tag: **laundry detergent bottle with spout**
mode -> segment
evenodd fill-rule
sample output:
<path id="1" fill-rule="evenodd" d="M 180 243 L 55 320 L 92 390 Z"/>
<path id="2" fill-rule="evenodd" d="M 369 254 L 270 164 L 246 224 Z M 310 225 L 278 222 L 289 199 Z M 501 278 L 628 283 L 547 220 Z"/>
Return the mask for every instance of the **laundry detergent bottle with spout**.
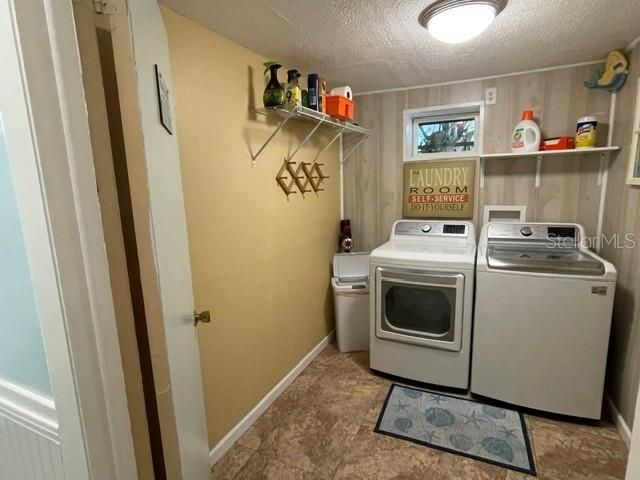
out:
<path id="1" fill-rule="evenodd" d="M 536 152 L 540 150 L 541 136 L 541 132 L 539 127 L 533 119 L 533 111 L 527 110 L 523 112 L 521 121 L 514 127 L 511 143 L 513 153 L 521 153 Z"/>

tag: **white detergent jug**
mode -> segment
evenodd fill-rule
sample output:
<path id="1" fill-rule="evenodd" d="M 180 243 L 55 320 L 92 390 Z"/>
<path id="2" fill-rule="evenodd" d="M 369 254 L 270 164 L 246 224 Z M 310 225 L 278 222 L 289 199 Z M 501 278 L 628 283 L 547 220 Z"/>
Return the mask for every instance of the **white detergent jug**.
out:
<path id="1" fill-rule="evenodd" d="M 540 150 L 541 136 L 541 132 L 539 127 L 533 119 L 533 111 L 527 110 L 523 112 L 521 121 L 515 126 L 512 137 L 512 152 L 517 153 L 536 152 Z"/>

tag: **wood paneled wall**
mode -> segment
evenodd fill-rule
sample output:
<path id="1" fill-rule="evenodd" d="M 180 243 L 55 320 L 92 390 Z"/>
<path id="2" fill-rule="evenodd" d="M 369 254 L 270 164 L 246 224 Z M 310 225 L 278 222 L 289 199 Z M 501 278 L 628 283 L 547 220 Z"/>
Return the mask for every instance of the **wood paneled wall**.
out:
<path id="1" fill-rule="evenodd" d="M 632 187 L 626 184 L 626 178 L 632 140 L 633 118 L 638 78 L 640 77 L 640 47 L 636 47 L 630 55 L 631 70 L 625 86 L 618 95 L 613 142 L 623 148 L 613 161 L 610 169 L 603 228 L 605 236 L 611 238 L 616 233 L 621 240 L 619 245 L 613 244 L 606 245 L 602 253 L 618 268 L 618 282 L 614 310 L 612 334 L 609 362 L 608 390 L 614 403 L 629 426 L 633 425 L 636 398 L 640 381 L 640 187 Z M 625 234 L 630 234 L 636 244 L 633 249 L 628 242 L 625 246 L 624 239 Z"/>
<path id="2" fill-rule="evenodd" d="M 590 77 L 596 66 L 591 65 L 503 77 L 493 79 L 357 96 L 356 119 L 361 125 L 373 129 L 374 133 L 344 164 L 344 216 L 351 219 L 357 250 L 369 251 L 387 239 L 393 221 L 402 217 L 402 125 L 404 109 L 482 101 L 486 87 L 497 87 L 497 105 L 485 106 L 484 153 L 509 152 L 511 131 L 525 109 L 533 109 L 545 136 L 574 135 L 577 118 L 586 115 L 596 115 L 600 122 L 599 145 L 605 145 L 611 100 L 610 93 L 585 89 L 581 82 Z M 576 221 L 583 224 L 590 235 L 595 235 L 600 201 L 598 177 L 600 159 L 596 154 L 547 158 L 543 160 L 540 188 L 535 187 L 536 159 L 485 159 L 485 183 L 477 197 L 480 223 L 485 205 L 526 205 L 528 221 Z"/>

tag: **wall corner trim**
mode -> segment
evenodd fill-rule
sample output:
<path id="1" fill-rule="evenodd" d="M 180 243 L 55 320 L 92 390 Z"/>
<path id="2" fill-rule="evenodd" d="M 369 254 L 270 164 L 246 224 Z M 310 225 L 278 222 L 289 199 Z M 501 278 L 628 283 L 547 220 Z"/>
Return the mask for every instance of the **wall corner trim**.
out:
<path id="1" fill-rule="evenodd" d="M 56 443 L 60 443 L 58 428 L 58 423 L 54 401 L 30 391 L 22 387 L 0 379 L 0 416 L 3 416 L 38 435 L 46 438 Z"/>
<path id="2" fill-rule="evenodd" d="M 605 397 L 605 402 L 614 421 L 618 431 L 622 439 L 626 445 L 628 450 L 630 448 L 631 438 L 631 430 L 627 424 L 625 420 L 617 408 L 611 397 L 607 394 Z"/>
<path id="3" fill-rule="evenodd" d="M 324 350 L 336 334 L 334 329 L 310 351 L 264 398 L 234 427 L 228 432 L 225 436 L 210 452 L 210 462 L 212 466 L 225 454 L 242 435 L 267 409 L 319 354 Z"/>

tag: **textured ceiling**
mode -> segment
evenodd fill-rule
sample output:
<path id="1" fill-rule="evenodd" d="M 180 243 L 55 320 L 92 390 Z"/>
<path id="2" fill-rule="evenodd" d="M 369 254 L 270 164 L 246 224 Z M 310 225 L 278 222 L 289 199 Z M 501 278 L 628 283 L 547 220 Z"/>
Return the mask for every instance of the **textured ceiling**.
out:
<path id="1" fill-rule="evenodd" d="M 466 79 L 600 59 L 611 49 L 625 47 L 640 34 L 640 0 L 510 0 L 506 8 L 482 35 L 464 44 L 448 45 L 433 39 L 417 22 L 418 15 L 432 0 L 159 0 L 163 5 L 264 56 L 307 73 L 316 72 L 327 78 L 330 86 L 349 84 L 357 92 L 411 86 Z"/>

